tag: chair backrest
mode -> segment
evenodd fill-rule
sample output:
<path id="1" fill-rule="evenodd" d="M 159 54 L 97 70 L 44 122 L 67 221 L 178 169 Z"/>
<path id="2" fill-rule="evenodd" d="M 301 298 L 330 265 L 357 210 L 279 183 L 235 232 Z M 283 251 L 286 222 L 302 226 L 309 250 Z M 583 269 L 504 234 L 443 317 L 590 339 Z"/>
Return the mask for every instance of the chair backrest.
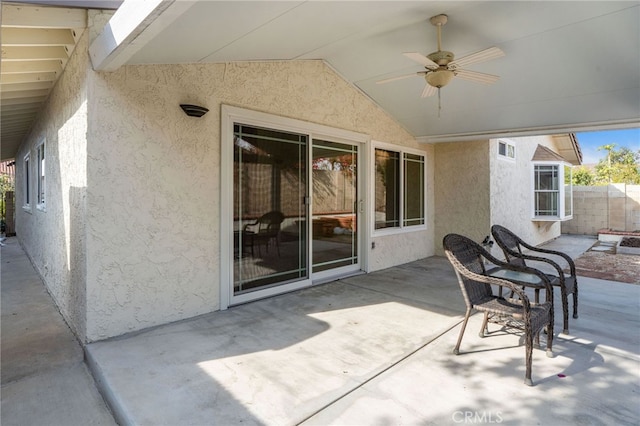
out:
<path id="1" fill-rule="evenodd" d="M 527 266 L 524 260 L 517 255 L 522 254 L 521 239 L 516 235 L 505 227 L 498 225 L 492 225 L 491 232 L 495 241 L 502 250 L 507 262 L 519 266 Z"/>
<path id="2" fill-rule="evenodd" d="M 277 233 L 280 229 L 281 224 L 284 220 L 284 214 L 279 211 L 271 211 L 261 216 L 258 220 L 258 233 Z"/>
<path id="3" fill-rule="evenodd" d="M 492 290 L 489 284 L 476 281 L 465 276 L 462 272 L 467 271 L 481 274 L 485 274 L 484 258 L 487 253 L 479 244 L 468 238 L 457 234 L 447 234 L 443 240 L 443 245 L 445 253 L 455 270 L 461 290 L 468 308 L 470 308 L 478 302 L 483 301 L 492 296 Z"/>

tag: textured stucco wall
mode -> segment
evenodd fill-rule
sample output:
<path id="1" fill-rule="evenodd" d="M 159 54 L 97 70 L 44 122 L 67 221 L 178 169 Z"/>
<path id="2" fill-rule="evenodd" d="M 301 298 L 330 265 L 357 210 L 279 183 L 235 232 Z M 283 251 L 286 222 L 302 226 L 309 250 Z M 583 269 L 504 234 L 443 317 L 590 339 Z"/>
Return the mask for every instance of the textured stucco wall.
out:
<path id="1" fill-rule="evenodd" d="M 385 113 L 320 61 L 126 66 L 114 73 L 92 73 L 89 107 L 88 185 L 91 189 L 87 195 L 88 233 L 87 249 L 90 253 L 87 276 L 87 339 L 97 340 L 135 330 L 216 310 L 219 306 L 219 229 L 220 106 L 226 104 L 364 133 L 377 140 L 426 150 L 429 156 L 431 148 L 422 146 Z M 432 226 L 426 231 L 381 238 L 370 259 L 371 269 L 377 269 L 433 254 Z M 194 103 L 207 106 L 211 111 L 201 119 L 188 118 L 179 108 L 179 103 Z"/>
<path id="2" fill-rule="evenodd" d="M 86 165 L 87 102 L 86 77 L 90 67 L 87 56 L 88 35 L 86 31 L 81 37 L 64 70 L 43 107 L 27 139 L 17 154 L 16 228 L 17 236 L 68 323 L 78 336 L 85 336 L 85 288 L 86 266 L 85 233 Z M 45 138 L 46 212 L 36 208 L 36 146 Z M 31 157 L 31 212 L 26 212 L 22 207 L 24 203 L 23 183 L 24 179 L 22 161 L 28 151 Z"/>
<path id="3" fill-rule="evenodd" d="M 476 241 L 481 241 L 490 231 L 491 209 L 490 195 L 489 141 L 479 141 L 442 143 L 435 145 L 435 237 L 436 253 L 442 255 L 442 240 L 447 233 L 454 233 L 464 235 Z"/>
<path id="4" fill-rule="evenodd" d="M 560 236 L 560 222 L 531 221 L 532 213 L 533 194 L 532 179 L 533 168 L 531 160 L 538 145 L 546 146 L 555 152 L 559 152 L 550 136 L 531 136 L 533 137 L 509 138 L 516 146 L 516 157 L 515 161 L 506 160 L 498 157 L 498 140 L 490 140 L 491 195 L 491 224 L 499 224 L 508 228 L 530 244 L 537 245 Z M 493 253 L 497 255 L 502 252 L 494 246 Z"/>
<path id="5" fill-rule="evenodd" d="M 516 160 L 498 158 L 498 139 L 471 142 L 443 143 L 435 145 L 435 241 L 437 254 L 442 254 L 441 240 L 449 231 L 465 235 L 479 242 L 489 235 L 491 225 L 500 224 L 510 229 L 528 242 L 535 245 L 548 241 L 560 235 L 560 222 L 531 221 L 533 192 L 532 185 L 532 170 L 531 160 L 536 149 L 539 144 L 558 152 L 553 139 L 549 135 L 507 139 L 516 145 Z M 502 257 L 501 251 L 494 245 L 492 251 L 494 255 Z"/>

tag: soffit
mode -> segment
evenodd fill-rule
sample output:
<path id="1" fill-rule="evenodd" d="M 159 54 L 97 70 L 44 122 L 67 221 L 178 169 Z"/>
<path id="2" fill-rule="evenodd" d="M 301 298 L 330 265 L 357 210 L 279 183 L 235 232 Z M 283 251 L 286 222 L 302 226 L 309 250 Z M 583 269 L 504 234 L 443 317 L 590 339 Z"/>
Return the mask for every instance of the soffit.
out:
<path id="1" fill-rule="evenodd" d="M 538 145 L 531 160 L 532 161 L 556 161 L 567 162 L 567 160 L 547 147 L 542 145 Z"/>
<path id="2" fill-rule="evenodd" d="M 0 76 L 2 159 L 13 157 L 19 145 L 29 131 L 40 109 L 63 70 L 77 42 L 87 25 L 86 11 L 82 9 L 74 9 L 3 3 L 1 32 L 2 52 L 1 74 Z"/>
<path id="3" fill-rule="evenodd" d="M 100 8 L 116 8 L 122 1 L 28 1 L 17 3 L 2 2 L 1 21 L 1 36 L 2 53 L 0 67 L 0 89 L 1 159 L 13 158 L 20 144 L 28 134 L 36 117 L 64 69 L 70 56 L 73 52 L 77 42 L 87 26 L 87 7 Z"/>
<path id="4" fill-rule="evenodd" d="M 554 135 L 553 138 L 557 150 L 560 156 L 573 165 L 578 165 L 582 164 L 583 156 L 575 134 L 566 134 Z"/>

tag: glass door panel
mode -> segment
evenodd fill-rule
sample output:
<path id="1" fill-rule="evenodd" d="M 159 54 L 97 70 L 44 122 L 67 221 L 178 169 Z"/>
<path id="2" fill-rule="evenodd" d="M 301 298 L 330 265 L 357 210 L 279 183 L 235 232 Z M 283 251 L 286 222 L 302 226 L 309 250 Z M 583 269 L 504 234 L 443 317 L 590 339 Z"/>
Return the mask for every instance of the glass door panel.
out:
<path id="1" fill-rule="evenodd" d="M 358 260 L 357 213 L 358 208 L 357 175 L 357 146 L 353 145 L 319 140 L 314 140 L 312 151 L 312 271 L 314 273 L 342 267 L 358 265 Z"/>
<path id="2" fill-rule="evenodd" d="M 237 295 L 308 278 L 307 254 L 308 248 L 306 225 L 307 209 L 305 202 L 307 183 L 307 166 L 308 136 L 299 134 L 244 125 L 235 123 L 234 128 L 233 214 L 234 224 L 234 247 L 233 294 Z"/>

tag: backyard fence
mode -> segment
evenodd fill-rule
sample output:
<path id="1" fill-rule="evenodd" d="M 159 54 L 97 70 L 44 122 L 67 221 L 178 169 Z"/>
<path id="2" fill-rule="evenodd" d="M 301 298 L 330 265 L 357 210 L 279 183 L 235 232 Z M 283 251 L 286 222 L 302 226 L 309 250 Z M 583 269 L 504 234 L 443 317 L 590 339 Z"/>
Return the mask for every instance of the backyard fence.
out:
<path id="1" fill-rule="evenodd" d="M 606 186 L 573 186 L 573 219 L 561 223 L 561 233 L 576 234 L 597 235 L 599 230 L 606 229 L 621 231 L 632 232 L 640 230 L 640 185 L 612 184 Z"/>

